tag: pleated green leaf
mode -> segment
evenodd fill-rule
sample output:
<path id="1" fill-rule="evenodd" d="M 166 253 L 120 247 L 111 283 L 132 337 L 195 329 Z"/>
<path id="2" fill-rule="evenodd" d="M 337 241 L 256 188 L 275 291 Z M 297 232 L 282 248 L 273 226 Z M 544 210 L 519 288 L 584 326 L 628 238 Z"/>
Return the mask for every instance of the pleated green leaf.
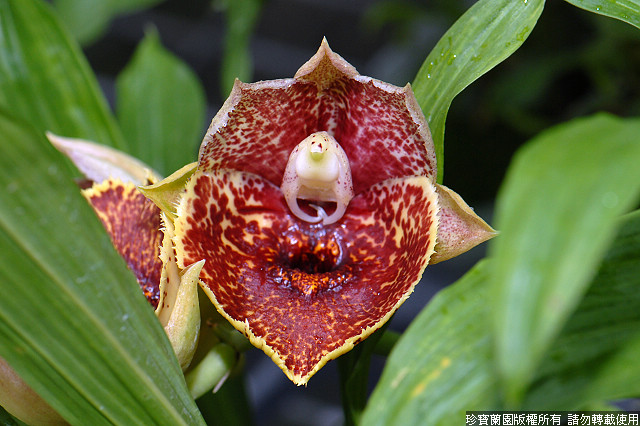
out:
<path id="1" fill-rule="evenodd" d="M 640 337 L 636 332 L 636 337 L 629 342 L 625 342 L 624 346 L 611 357 L 606 364 L 599 369 L 597 376 L 594 381 L 585 391 L 585 398 L 595 399 L 604 394 L 610 399 L 617 399 L 634 398 L 640 394 L 640 369 L 637 368 L 637 360 L 640 359 Z M 637 330 L 637 321 L 635 324 Z"/>
<path id="2" fill-rule="evenodd" d="M 640 132 L 640 120 L 624 120 L 603 114 L 570 122 L 542 133 L 517 154 L 508 173 L 498 199 L 495 222 L 502 235 L 491 245 L 494 260 L 492 301 L 498 364 L 509 406 L 518 406 L 542 358 L 585 292 L 611 239 L 615 235 L 617 219 L 637 198 L 640 187 L 640 146 L 637 137 Z"/>
<path id="3" fill-rule="evenodd" d="M 345 417 L 345 425 L 359 425 L 361 416 L 367 402 L 369 388 L 368 383 L 371 357 L 380 341 L 384 335 L 387 327 L 387 323 L 368 338 L 353 349 L 353 350 L 342 356 L 337 360 L 340 379 L 343 410 Z"/>
<path id="4" fill-rule="evenodd" d="M 131 62 L 117 79 L 117 114 L 122 130 L 130 144 L 130 154 L 144 161 L 164 176 L 197 159 L 197 151 L 205 131 L 205 100 L 204 91 L 197 77 L 185 63 L 163 48 L 155 31 L 150 31 L 138 47 Z"/>
<path id="5" fill-rule="evenodd" d="M 453 98 L 471 83 L 508 57 L 521 46 L 535 26 L 544 6 L 544 0 L 480 0 L 471 7 L 443 36 L 425 60 L 412 84 L 415 95 L 428 121 L 434 142 L 438 161 L 438 181 L 442 182 L 443 170 L 443 145 L 446 116 Z"/>
<path id="6" fill-rule="evenodd" d="M 568 2 L 580 8 L 599 14 L 621 20 L 634 26 L 640 28 L 640 1 L 636 0 L 565 0 Z"/>
<path id="7" fill-rule="evenodd" d="M 505 408 L 500 399 L 502 389 L 495 370 L 494 346 L 490 324 L 491 314 L 493 258 L 481 262 L 460 280 L 437 295 L 414 321 L 394 349 L 367 406 L 362 424 L 373 425 L 393 424 L 446 426 L 463 423 L 466 410 L 488 410 Z M 603 262 L 588 292 L 568 321 L 537 371 L 532 386 L 526 394 L 522 408 L 530 410 L 567 410 L 598 406 L 611 399 L 632 397 L 639 393 L 640 367 L 637 362 L 640 318 L 640 266 L 637 260 L 640 256 L 640 211 L 624 217 L 620 231 Z"/>
<path id="8" fill-rule="evenodd" d="M 112 19 L 119 14 L 128 13 L 158 4 L 165 0 L 53 0 L 57 13 L 76 39 L 82 44 L 88 44 L 97 39 L 107 28 Z"/>
<path id="9" fill-rule="evenodd" d="M 87 139 L 126 150 L 126 145 L 90 68 L 77 45 L 61 27 L 59 21 L 47 4 L 40 0 L 0 0 L 0 107 L 10 111 L 40 132 L 51 131 L 59 135 Z"/>
<path id="10" fill-rule="evenodd" d="M 28 383 L 72 424 L 203 424 L 202 419 L 186 388 L 182 374 L 169 343 L 152 309 L 143 296 L 135 279 L 113 248 L 96 216 L 80 194 L 61 156 L 39 132 L 0 113 L 0 253 L 0 295 L 0 353 Z"/>
<path id="11" fill-rule="evenodd" d="M 577 310 L 568 320 L 559 338 L 552 344 L 535 377 L 523 403 L 524 408 L 536 407 L 551 410 L 581 409 L 605 401 L 635 397 L 640 393 L 640 365 L 637 361 L 640 355 L 640 262 L 640 210 L 623 217 L 622 226 L 613 245 L 609 248 L 597 275 Z"/>
<path id="12" fill-rule="evenodd" d="M 488 263 L 481 262 L 455 284 L 439 293 L 410 325 L 392 352 L 381 377 L 368 403 L 362 419 L 362 425 L 422 425 L 443 426 L 463 424 L 465 410 L 478 410 L 498 407 L 497 378 L 494 373 L 491 352 L 492 340 L 489 332 L 488 309 Z"/>

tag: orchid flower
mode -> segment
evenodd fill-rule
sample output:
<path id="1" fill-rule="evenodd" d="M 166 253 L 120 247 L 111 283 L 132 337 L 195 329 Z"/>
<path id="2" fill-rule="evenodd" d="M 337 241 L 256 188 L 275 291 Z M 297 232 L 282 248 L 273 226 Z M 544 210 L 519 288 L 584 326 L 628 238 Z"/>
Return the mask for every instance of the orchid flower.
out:
<path id="1" fill-rule="evenodd" d="M 425 119 L 409 85 L 402 88 L 361 75 L 323 41 L 317 53 L 289 79 L 247 83 L 236 81 L 230 96 L 212 122 L 201 145 L 198 162 L 187 165 L 164 179 L 143 163 L 123 153 L 91 142 L 48 135 L 53 144 L 70 158 L 86 178 L 82 192 L 102 222 L 113 243 L 134 274 L 167 333 L 183 370 L 188 369 L 197 345 L 200 328 L 197 283 L 202 287 L 220 315 L 265 353 L 298 385 L 305 384 L 324 364 L 346 352 L 383 325 L 409 296 L 428 265 L 449 259 L 494 236 L 496 232 L 472 211 L 459 195 L 435 181 L 437 166 L 432 139 Z M 188 383 L 196 383 L 195 396 L 212 387 L 204 366 L 198 365 Z"/>
<path id="2" fill-rule="evenodd" d="M 143 190 L 174 221 L 176 263 L 183 269 L 204 261 L 200 276 L 201 286 L 222 316 L 272 359 L 294 383 L 302 385 L 328 361 L 346 352 L 383 325 L 412 292 L 428 264 L 449 259 L 492 237 L 496 233 L 454 192 L 436 182 L 436 158 L 428 126 L 409 85 L 401 88 L 361 75 L 323 41 L 317 53 L 291 78 L 247 84 L 237 80 L 229 97 L 213 120 L 200 147 L 198 166 Z"/>

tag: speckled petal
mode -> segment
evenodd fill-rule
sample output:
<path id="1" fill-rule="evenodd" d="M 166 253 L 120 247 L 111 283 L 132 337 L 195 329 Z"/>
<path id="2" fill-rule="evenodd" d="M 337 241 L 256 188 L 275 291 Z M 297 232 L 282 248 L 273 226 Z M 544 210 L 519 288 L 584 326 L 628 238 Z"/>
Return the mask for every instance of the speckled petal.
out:
<path id="1" fill-rule="evenodd" d="M 160 246 L 164 235 L 161 230 L 160 209 L 152 202 L 139 192 L 135 184 L 131 182 L 125 183 L 116 179 L 109 179 L 103 182 L 94 184 L 91 188 L 84 190 L 83 194 L 99 217 L 111 239 L 114 246 L 134 273 L 145 295 L 154 308 L 158 307 L 159 297 L 159 287 L 162 265 L 159 255 Z"/>
<path id="2" fill-rule="evenodd" d="M 259 175 L 279 186 L 291 151 L 308 136 L 315 132 L 326 131 L 337 140 L 350 160 L 354 191 L 357 194 L 386 179 L 415 175 L 428 177 L 433 181 L 436 171 L 436 163 L 433 143 L 425 119 L 409 86 L 402 88 L 367 77 L 359 75 L 353 67 L 332 51 L 324 39 L 318 51 L 297 73 L 293 79 L 274 80 L 248 84 L 236 81 L 230 96 L 213 120 L 200 148 L 199 169 L 203 171 L 222 169 L 239 170 Z"/>
<path id="3" fill-rule="evenodd" d="M 205 290 L 220 313 L 268 354 L 296 384 L 303 384 L 328 361 L 347 351 L 382 325 L 409 295 L 420 278 L 434 249 L 438 223 L 438 207 L 435 189 L 429 178 L 422 176 L 388 179 L 353 197 L 342 221 L 329 225 L 313 224 L 299 220 L 290 213 L 280 189 L 268 180 L 250 173 L 216 170 L 203 172 L 199 170 L 192 177 L 179 207 L 175 227 L 175 243 L 178 266 L 183 268 L 206 258 L 201 275 Z"/>

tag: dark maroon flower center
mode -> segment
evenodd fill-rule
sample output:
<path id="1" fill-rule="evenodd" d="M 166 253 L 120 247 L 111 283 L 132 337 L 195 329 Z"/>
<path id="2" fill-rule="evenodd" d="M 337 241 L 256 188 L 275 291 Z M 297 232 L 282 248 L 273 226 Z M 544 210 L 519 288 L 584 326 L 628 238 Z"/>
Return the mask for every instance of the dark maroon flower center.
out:
<path id="1" fill-rule="evenodd" d="M 279 261 L 269 268 L 275 282 L 286 288 L 294 289 L 308 296 L 324 291 L 341 289 L 353 276 L 353 267 L 348 262 L 348 257 L 341 238 L 332 229 L 328 230 L 320 225 L 309 226 L 303 223 L 302 227 L 295 225 L 290 233 L 281 240 Z"/>

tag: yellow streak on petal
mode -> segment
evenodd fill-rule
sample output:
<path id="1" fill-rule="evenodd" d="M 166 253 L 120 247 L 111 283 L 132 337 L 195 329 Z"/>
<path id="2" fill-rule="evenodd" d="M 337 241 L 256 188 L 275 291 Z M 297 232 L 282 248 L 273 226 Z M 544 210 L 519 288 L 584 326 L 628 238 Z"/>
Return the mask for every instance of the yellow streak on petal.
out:
<path id="1" fill-rule="evenodd" d="M 176 261 L 173 243 L 174 229 L 173 222 L 168 220 L 166 214 L 161 213 L 163 228 L 163 239 L 159 257 L 163 264 L 161 278 L 159 286 L 159 302 L 155 312 L 162 326 L 166 326 L 169 320 L 175 302 L 180 281 L 179 270 Z"/>

